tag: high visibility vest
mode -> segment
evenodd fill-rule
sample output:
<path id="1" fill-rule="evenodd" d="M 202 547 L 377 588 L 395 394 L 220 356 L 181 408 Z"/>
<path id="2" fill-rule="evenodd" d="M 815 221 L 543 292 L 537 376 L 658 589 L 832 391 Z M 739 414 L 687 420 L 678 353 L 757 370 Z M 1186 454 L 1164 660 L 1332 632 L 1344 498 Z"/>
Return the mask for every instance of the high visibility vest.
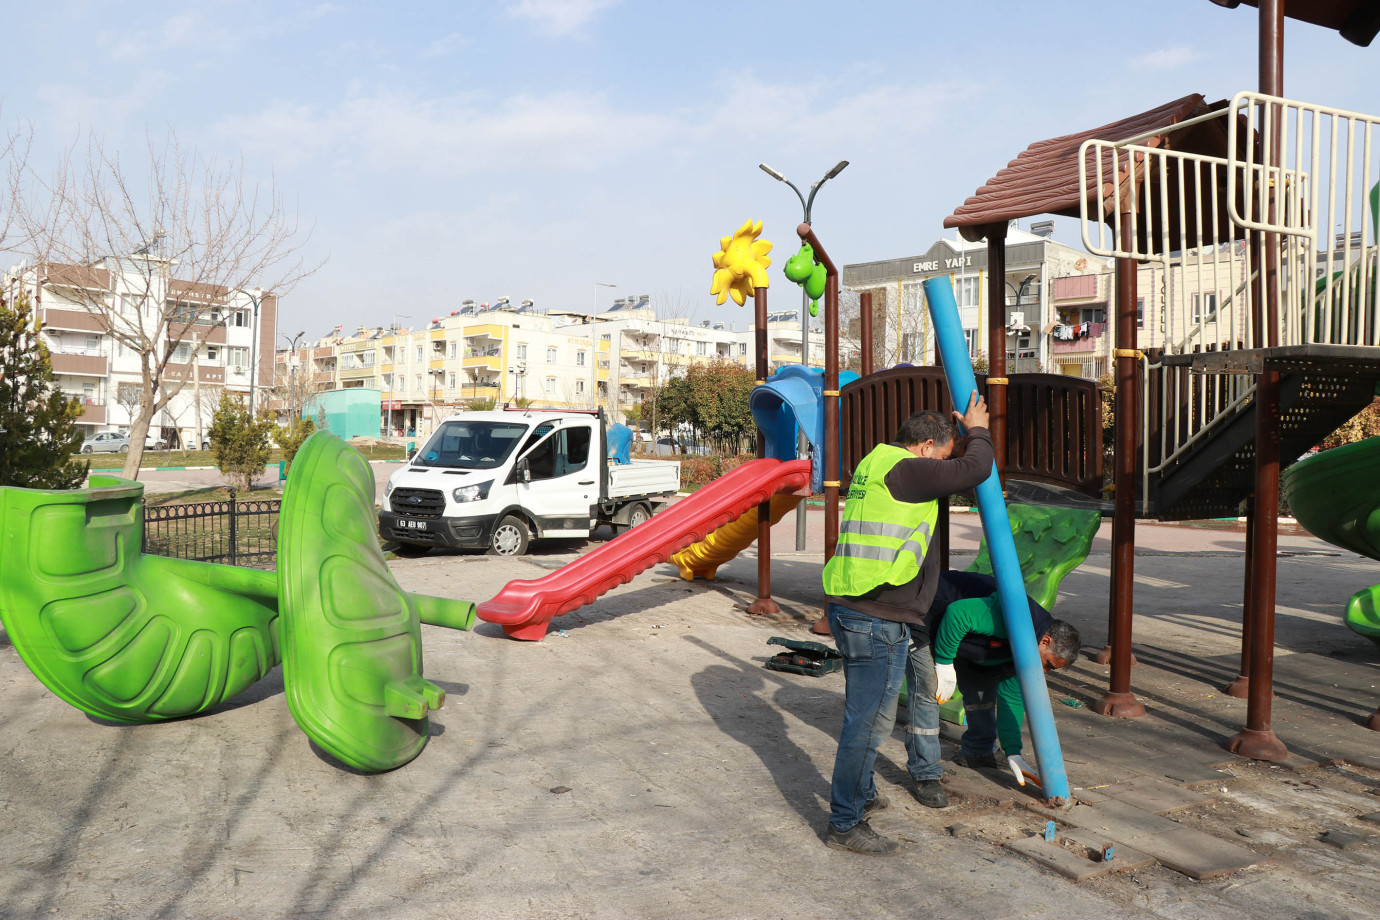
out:
<path id="1" fill-rule="evenodd" d="M 895 500 L 885 485 L 886 475 L 898 462 L 915 457 L 909 450 L 882 443 L 868 454 L 854 472 L 843 513 L 836 551 L 823 570 L 823 585 L 826 593 L 835 596 L 861 596 L 880 586 L 907 584 L 919 574 L 938 516 L 938 502 L 908 503 Z"/>

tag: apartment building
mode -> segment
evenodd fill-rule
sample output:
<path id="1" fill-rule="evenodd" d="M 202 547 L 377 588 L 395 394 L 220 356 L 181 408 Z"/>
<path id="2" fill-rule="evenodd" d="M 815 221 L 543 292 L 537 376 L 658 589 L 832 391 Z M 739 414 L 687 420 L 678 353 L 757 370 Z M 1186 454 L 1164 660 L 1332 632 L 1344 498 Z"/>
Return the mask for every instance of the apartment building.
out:
<path id="1" fill-rule="evenodd" d="M 84 411 L 78 422 L 85 434 L 128 430 L 143 400 L 140 356 L 111 334 L 113 330 L 142 330 L 159 353 L 172 342 L 173 353 L 164 375 L 164 387 L 181 389 L 151 423 L 149 437 L 169 444 L 194 446 L 205 437 L 221 394 L 228 391 L 248 400 L 253 389 L 271 379 L 278 304 L 276 295 L 255 289 L 239 290 L 176 279 L 176 264 L 149 255 L 107 257 L 91 265 L 47 264 L 11 267 L 2 281 L 8 299 L 27 292 L 42 324 L 42 337 L 50 350 L 57 385 L 65 394 L 83 399 Z"/>

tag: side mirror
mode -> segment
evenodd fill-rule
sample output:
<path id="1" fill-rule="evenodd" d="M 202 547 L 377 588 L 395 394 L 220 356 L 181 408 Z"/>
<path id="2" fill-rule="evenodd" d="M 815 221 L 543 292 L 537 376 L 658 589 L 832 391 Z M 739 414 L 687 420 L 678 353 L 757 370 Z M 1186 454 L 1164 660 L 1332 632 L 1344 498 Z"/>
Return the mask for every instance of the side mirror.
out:
<path id="1" fill-rule="evenodd" d="M 530 483 L 531 479 L 530 467 L 527 458 L 523 458 L 518 462 L 517 467 L 518 478 L 525 483 Z"/>

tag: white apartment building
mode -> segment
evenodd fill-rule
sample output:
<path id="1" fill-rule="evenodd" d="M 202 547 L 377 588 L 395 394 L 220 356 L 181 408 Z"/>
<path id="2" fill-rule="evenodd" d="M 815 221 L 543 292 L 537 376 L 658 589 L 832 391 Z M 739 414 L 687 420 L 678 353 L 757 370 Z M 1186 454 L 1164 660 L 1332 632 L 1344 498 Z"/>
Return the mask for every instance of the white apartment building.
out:
<path id="1" fill-rule="evenodd" d="M 82 398 L 85 409 L 79 423 L 86 435 L 107 431 L 127 432 L 140 406 L 143 394 L 139 355 L 110 335 L 112 330 L 143 329 L 159 351 L 171 341 L 176 343 L 164 375 L 164 389 L 182 384 L 180 390 L 150 424 L 149 438 L 192 446 L 205 437 L 222 391 L 249 397 L 251 388 L 271 379 L 278 304 L 275 295 L 255 289 L 236 290 L 188 282 L 175 278 L 176 264 L 145 255 L 125 257 L 108 257 L 90 265 L 45 264 L 13 266 L 2 280 L 8 297 L 27 292 L 43 325 L 41 336 L 49 348 L 57 384 L 64 393 Z"/>

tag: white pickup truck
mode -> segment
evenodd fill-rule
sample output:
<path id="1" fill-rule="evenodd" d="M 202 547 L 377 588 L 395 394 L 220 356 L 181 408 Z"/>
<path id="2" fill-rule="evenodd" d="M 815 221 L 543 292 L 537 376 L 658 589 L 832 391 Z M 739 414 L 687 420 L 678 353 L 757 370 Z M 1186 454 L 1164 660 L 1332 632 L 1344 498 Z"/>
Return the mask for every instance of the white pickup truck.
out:
<path id="1" fill-rule="evenodd" d="M 611 524 L 617 532 L 643 522 L 667 503 L 680 487 L 679 461 L 639 460 L 617 465 L 609 459 L 603 412 L 530 410 L 463 412 L 446 419 L 422 447 L 389 478 L 379 516 L 379 535 L 404 547 L 486 548 L 497 555 L 522 555 L 533 538 L 586 537 L 601 524 Z"/>

